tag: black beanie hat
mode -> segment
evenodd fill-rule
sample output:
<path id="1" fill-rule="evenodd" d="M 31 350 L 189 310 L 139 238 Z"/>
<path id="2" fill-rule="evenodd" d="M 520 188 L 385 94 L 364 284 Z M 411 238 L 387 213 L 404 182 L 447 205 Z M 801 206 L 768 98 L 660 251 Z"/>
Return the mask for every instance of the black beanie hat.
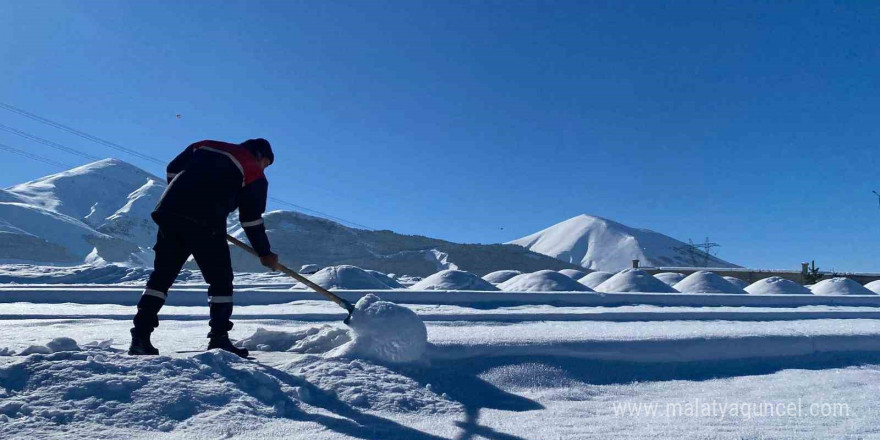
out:
<path id="1" fill-rule="evenodd" d="M 262 138 L 255 139 L 249 139 L 239 145 L 247 149 L 256 157 L 261 157 L 269 159 L 270 163 L 274 163 L 274 155 L 270 143 L 266 140 Z"/>

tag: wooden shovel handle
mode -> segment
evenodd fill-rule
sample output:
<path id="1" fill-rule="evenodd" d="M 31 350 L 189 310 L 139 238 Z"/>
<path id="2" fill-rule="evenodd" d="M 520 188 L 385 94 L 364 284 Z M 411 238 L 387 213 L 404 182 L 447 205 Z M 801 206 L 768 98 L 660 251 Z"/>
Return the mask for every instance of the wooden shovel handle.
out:
<path id="1" fill-rule="evenodd" d="M 317 292 L 325 296 L 329 299 L 347 310 L 350 314 L 354 311 L 354 307 L 351 303 L 322 287 L 316 284 L 307 278 L 291 269 L 288 268 L 279 262 L 272 269 L 282 272 L 289 276 L 306 285 Z M 250 246 L 232 236 L 227 234 L 227 240 L 238 247 L 251 254 L 259 258 L 258 253 Z"/>

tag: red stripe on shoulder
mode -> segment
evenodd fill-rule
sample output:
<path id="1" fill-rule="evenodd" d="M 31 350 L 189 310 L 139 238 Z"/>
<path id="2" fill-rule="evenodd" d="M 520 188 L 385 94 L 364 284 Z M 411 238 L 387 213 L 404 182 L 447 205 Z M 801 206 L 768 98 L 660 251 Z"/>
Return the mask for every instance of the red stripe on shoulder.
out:
<path id="1" fill-rule="evenodd" d="M 195 150 L 204 147 L 228 154 L 231 159 L 243 173 L 243 186 L 265 177 L 263 170 L 257 160 L 247 149 L 236 144 L 210 140 L 204 140 L 191 145 Z"/>

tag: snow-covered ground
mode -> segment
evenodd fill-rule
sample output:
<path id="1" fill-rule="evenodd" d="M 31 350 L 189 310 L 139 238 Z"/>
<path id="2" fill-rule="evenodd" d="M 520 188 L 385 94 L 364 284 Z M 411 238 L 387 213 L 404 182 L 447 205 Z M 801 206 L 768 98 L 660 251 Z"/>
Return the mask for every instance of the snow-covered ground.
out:
<path id="1" fill-rule="evenodd" d="M 133 359 L 125 354 L 136 289 L 121 287 L 43 287 L 0 287 L 0 438 L 277 438 L 436 439 L 715 438 L 879 438 L 880 375 L 880 296 L 640 294 L 387 291 L 378 294 L 413 309 L 426 323 L 429 347 L 422 361 L 410 364 L 383 364 L 356 356 L 330 355 L 350 338 L 341 308 L 306 293 L 277 289 L 243 289 L 237 298 L 232 337 L 249 342 L 255 359 L 242 360 L 222 352 L 187 352 L 204 348 L 208 322 L 203 289 L 191 286 L 171 292 L 180 305 L 165 306 L 154 339 L 163 356 Z M 15 354 L 61 337 L 74 338 L 81 350 L 22 356 Z M 351 300 L 364 292 L 339 292 Z"/>

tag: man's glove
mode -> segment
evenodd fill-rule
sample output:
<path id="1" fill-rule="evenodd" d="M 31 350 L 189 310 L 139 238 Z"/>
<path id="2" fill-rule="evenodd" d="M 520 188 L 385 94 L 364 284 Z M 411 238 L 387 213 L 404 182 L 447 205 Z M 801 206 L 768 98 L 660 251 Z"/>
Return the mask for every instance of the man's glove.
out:
<path id="1" fill-rule="evenodd" d="M 278 263 L 278 255 L 274 253 L 270 252 L 269 254 L 260 257 L 260 261 L 262 265 L 266 267 L 271 269 L 275 269 L 275 267 Z"/>

